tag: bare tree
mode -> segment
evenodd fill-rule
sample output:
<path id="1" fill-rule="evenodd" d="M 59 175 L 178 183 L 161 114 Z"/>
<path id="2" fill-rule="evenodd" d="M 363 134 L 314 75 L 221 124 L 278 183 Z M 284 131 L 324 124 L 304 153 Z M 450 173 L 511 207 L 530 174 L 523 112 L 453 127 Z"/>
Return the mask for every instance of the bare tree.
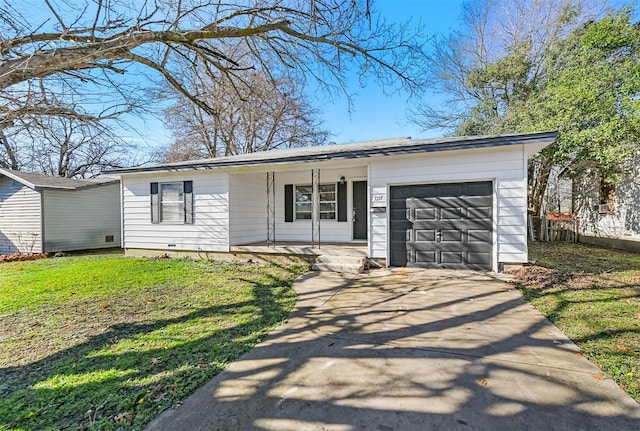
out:
<path id="1" fill-rule="evenodd" d="M 101 122 L 93 122 L 71 118 L 54 116 L 43 118 L 44 122 L 37 127 L 27 129 L 29 134 L 28 145 L 21 147 L 23 167 L 28 170 L 56 176 L 82 178 L 88 178 L 97 176 L 101 170 L 107 168 L 128 166 L 136 163 L 132 144 L 124 141 L 110 132 Z"/>
<path id="2" fill-rule="evenodd" d="M 206 95 L 193 91 L 203 87 L 187 85 L 189 78 L 203 76 L 232 84 L 246 76 L 245 71 L 254 69 L 278 79 L 284 76 L 293 76 L 304 86 L 305 79 L 312 78 L 330 90 L 347 91 L 345 77 L 350 70 L 357 69 L 363 79 L 371 77 L 389 88 L 404 88 L 413 92 L 419 87 L 421 75 L 418 66 L 423 57 L 421 35 L 409 32 L 407 27 L 393 27 L 371 15 L 370 0 L 137 0 L 41 0 L 40 14 L 32 14 L 33 2 L 0 1 L 0 97 L 13 102 L 0 112 L 0 143 L 5 147 L 12 147 L 6 130 L 21 116 L 21 109 L 42 108 L 40 104 L 28 103 L 29 93 L 39 82 L 47 95 L 57 95 L 67 106 L 82 99 L 96 99 L 78 114 L 98 117 L 103 105 L 125 107 L 140 106 L 149 85 L 161 78 L 204 113 L 214 117 L 217 113 Z M 10 151 L 6 151 L 6 162 L 13 165 Z"/>
<path id="3" fill-rule="evenodd" d="M 202 87 L 197 92 L 207 96 L 207 104 L 215 111 L 214 115 L 205 111 L 182 96 L 164 111 L 166 122 L 173 131 L 176 140 L 164 153 L 162 158 L 167 161 L 183 160 L 207 157 L 225 156 L 281 148 L 287 148 L 323 144 L 330 134 L 321 128 L 317 111 L 313 109 L 301 89 L 289 77 L 275 78 L 264 72 L 253 70 L 248 70 L 241 74 L 241 79 L 233 80 L 231 84 L 213 79 L 205 80 L 201 78 L 192 84 Z"/>
<path id="4" fill-rule="evenodd" d="M 0 116 L 3 116 L 4 126 L 0 128 L 0 166 L 16 169 L 23 169 L 63 176 L 78 176 L 97 175 L 101 167 L 115 167 L 114 160 L 107 154 L 124 153 L 126 142 L 120 139 L 115 131 L 124 131 L 128 128 L 120 119 L 123 114 L 131 113 L 139 108 L 135 104 L 127 102 L 115 102 L 109 105 L 106 98 L 100 98 L 94 95 L 92 99 L 84 97 L 72 88 L 63 80 L 53 85 L 40 78 L 23 84 L 20 89 L 0 93 Z M 59 156 L 61 150 L 66 149 L 62 154 L 73 151 L 73 162 L 74 166 L 87 165 L 83 168 L 76 170 L 62 164 L 56 168 L 49 162 Z M 95 147 L 97 140 L 102 141 L 100 145 L 105 150 L 95 153 Z M 90 112 L 91 105 L 99 105 L 99 111 Z M 97 159 L 96 154 L 103 154 Z M 81 161 L 81 155 L 86 156 Z"/>

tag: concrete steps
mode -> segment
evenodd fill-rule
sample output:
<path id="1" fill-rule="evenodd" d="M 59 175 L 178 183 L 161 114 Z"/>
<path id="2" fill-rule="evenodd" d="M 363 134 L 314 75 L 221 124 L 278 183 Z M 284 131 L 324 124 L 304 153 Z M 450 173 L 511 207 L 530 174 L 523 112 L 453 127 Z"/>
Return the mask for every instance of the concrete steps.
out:
<path id="1" fill-rule="evenodd" d="M 316 258 L 316 262 L 312 266 L 312 270 L 317 271 L 326 271 L 357 274 L 362 272 L 367 258 L 360 256 L 347 256 L 325 255 L 321 255 Z"/>

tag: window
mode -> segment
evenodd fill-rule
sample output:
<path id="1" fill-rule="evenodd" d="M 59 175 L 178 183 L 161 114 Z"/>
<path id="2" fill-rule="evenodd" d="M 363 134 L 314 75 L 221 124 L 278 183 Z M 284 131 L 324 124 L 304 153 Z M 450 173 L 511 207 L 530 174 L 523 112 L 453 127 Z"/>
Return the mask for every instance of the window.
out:
<path id="1" fill-rule="evenodd" d="M 183 182 L 157 183 L 151 183 L 151 207 L 152 211 L 151 218 L 152 223 L 176 223 L 193 224 L 193 204 L 192 181 L 185 181 Z"/>
<path id="2" fill-rule="evenodd" d="M 327 219 L 336 220 L 336 184 L 319 184 L 319 191 L 320 219 Z M 295 216 L 296 220 L 312 219 L 312 185 L 299 185 L 295 187 Z"/>
<path id="3" fill-rule="evenodd" d="M 600 176 L 599 199 L 599 204 L 598 209 L 599 213 L 603 214 L 608 213 L 613 213 L 615 208 L 615 184 L 608 183 L 604 181 L 605 180 Z"/>
<path id="4" fill-rule="evenodd" d="M 161 184 L 160 195 L 160 217 L 162 222 L 184 222 L 184 208 L 185 204 L 184 199 L 184 195 L 183 182 L 177 183 L 165 183 Z"/>

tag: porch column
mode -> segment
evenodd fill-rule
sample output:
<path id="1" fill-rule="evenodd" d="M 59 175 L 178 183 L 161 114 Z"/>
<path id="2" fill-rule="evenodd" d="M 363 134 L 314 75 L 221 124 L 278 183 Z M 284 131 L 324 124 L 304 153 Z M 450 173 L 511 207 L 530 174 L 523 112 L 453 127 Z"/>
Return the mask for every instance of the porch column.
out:
<path id="1" fill-rule="evenodd" d="M 271 171 L 272 172 L 267 172 L 267 246 L 275 248 L 276 244 L 275 243 L 276 239 L 275 232 L 276 221 L 275 210 L 276 209 L 275 202 L 275 172 Z"/>
<path id="2" fill-rule="evenodd" d="M 320 169 L 312 169 L 312 216 L 311 220 L 312 228 L 312 248 L 320 248 L 320 196 L 319 192 L 320 176 Z"/>

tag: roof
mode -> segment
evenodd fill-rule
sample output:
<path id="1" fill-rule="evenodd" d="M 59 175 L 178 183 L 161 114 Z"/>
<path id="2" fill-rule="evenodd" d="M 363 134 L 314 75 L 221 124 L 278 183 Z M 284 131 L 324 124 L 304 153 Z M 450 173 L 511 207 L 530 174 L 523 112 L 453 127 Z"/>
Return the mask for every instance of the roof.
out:
<path id="1" fill-rule="evenodd" d="M 354 159 L 390 155 L 410 154 L 467 149 L 506 146 L 511 145 L 540 143 L 547 145 L 556 140 L 557 132 L 547 132 L 501 135 L 452 137 L 423 140 L 413 140 L 409 137 L 395 138 L 389 139 L 337 145 L 330 145 L 266 151 L 239 155 L 154 165 L 130 168 L 120 168 L 104 172 L 114 174 L 143 172 L 222 168 L 311 162 L 334 160 Z"/>
<path id="2" fill-rule="evenodd" d="M 110 177 L 106 177 L 90 179 L 82 179 L 82 180 L 46 175 L 36 174 L 23 172 L 4 168 L 0 168 L 0 175 L 4 175 L 33 189 L 39 188 L 73 190 L 105 184 L 120 181 L 116 178 Z"/>

